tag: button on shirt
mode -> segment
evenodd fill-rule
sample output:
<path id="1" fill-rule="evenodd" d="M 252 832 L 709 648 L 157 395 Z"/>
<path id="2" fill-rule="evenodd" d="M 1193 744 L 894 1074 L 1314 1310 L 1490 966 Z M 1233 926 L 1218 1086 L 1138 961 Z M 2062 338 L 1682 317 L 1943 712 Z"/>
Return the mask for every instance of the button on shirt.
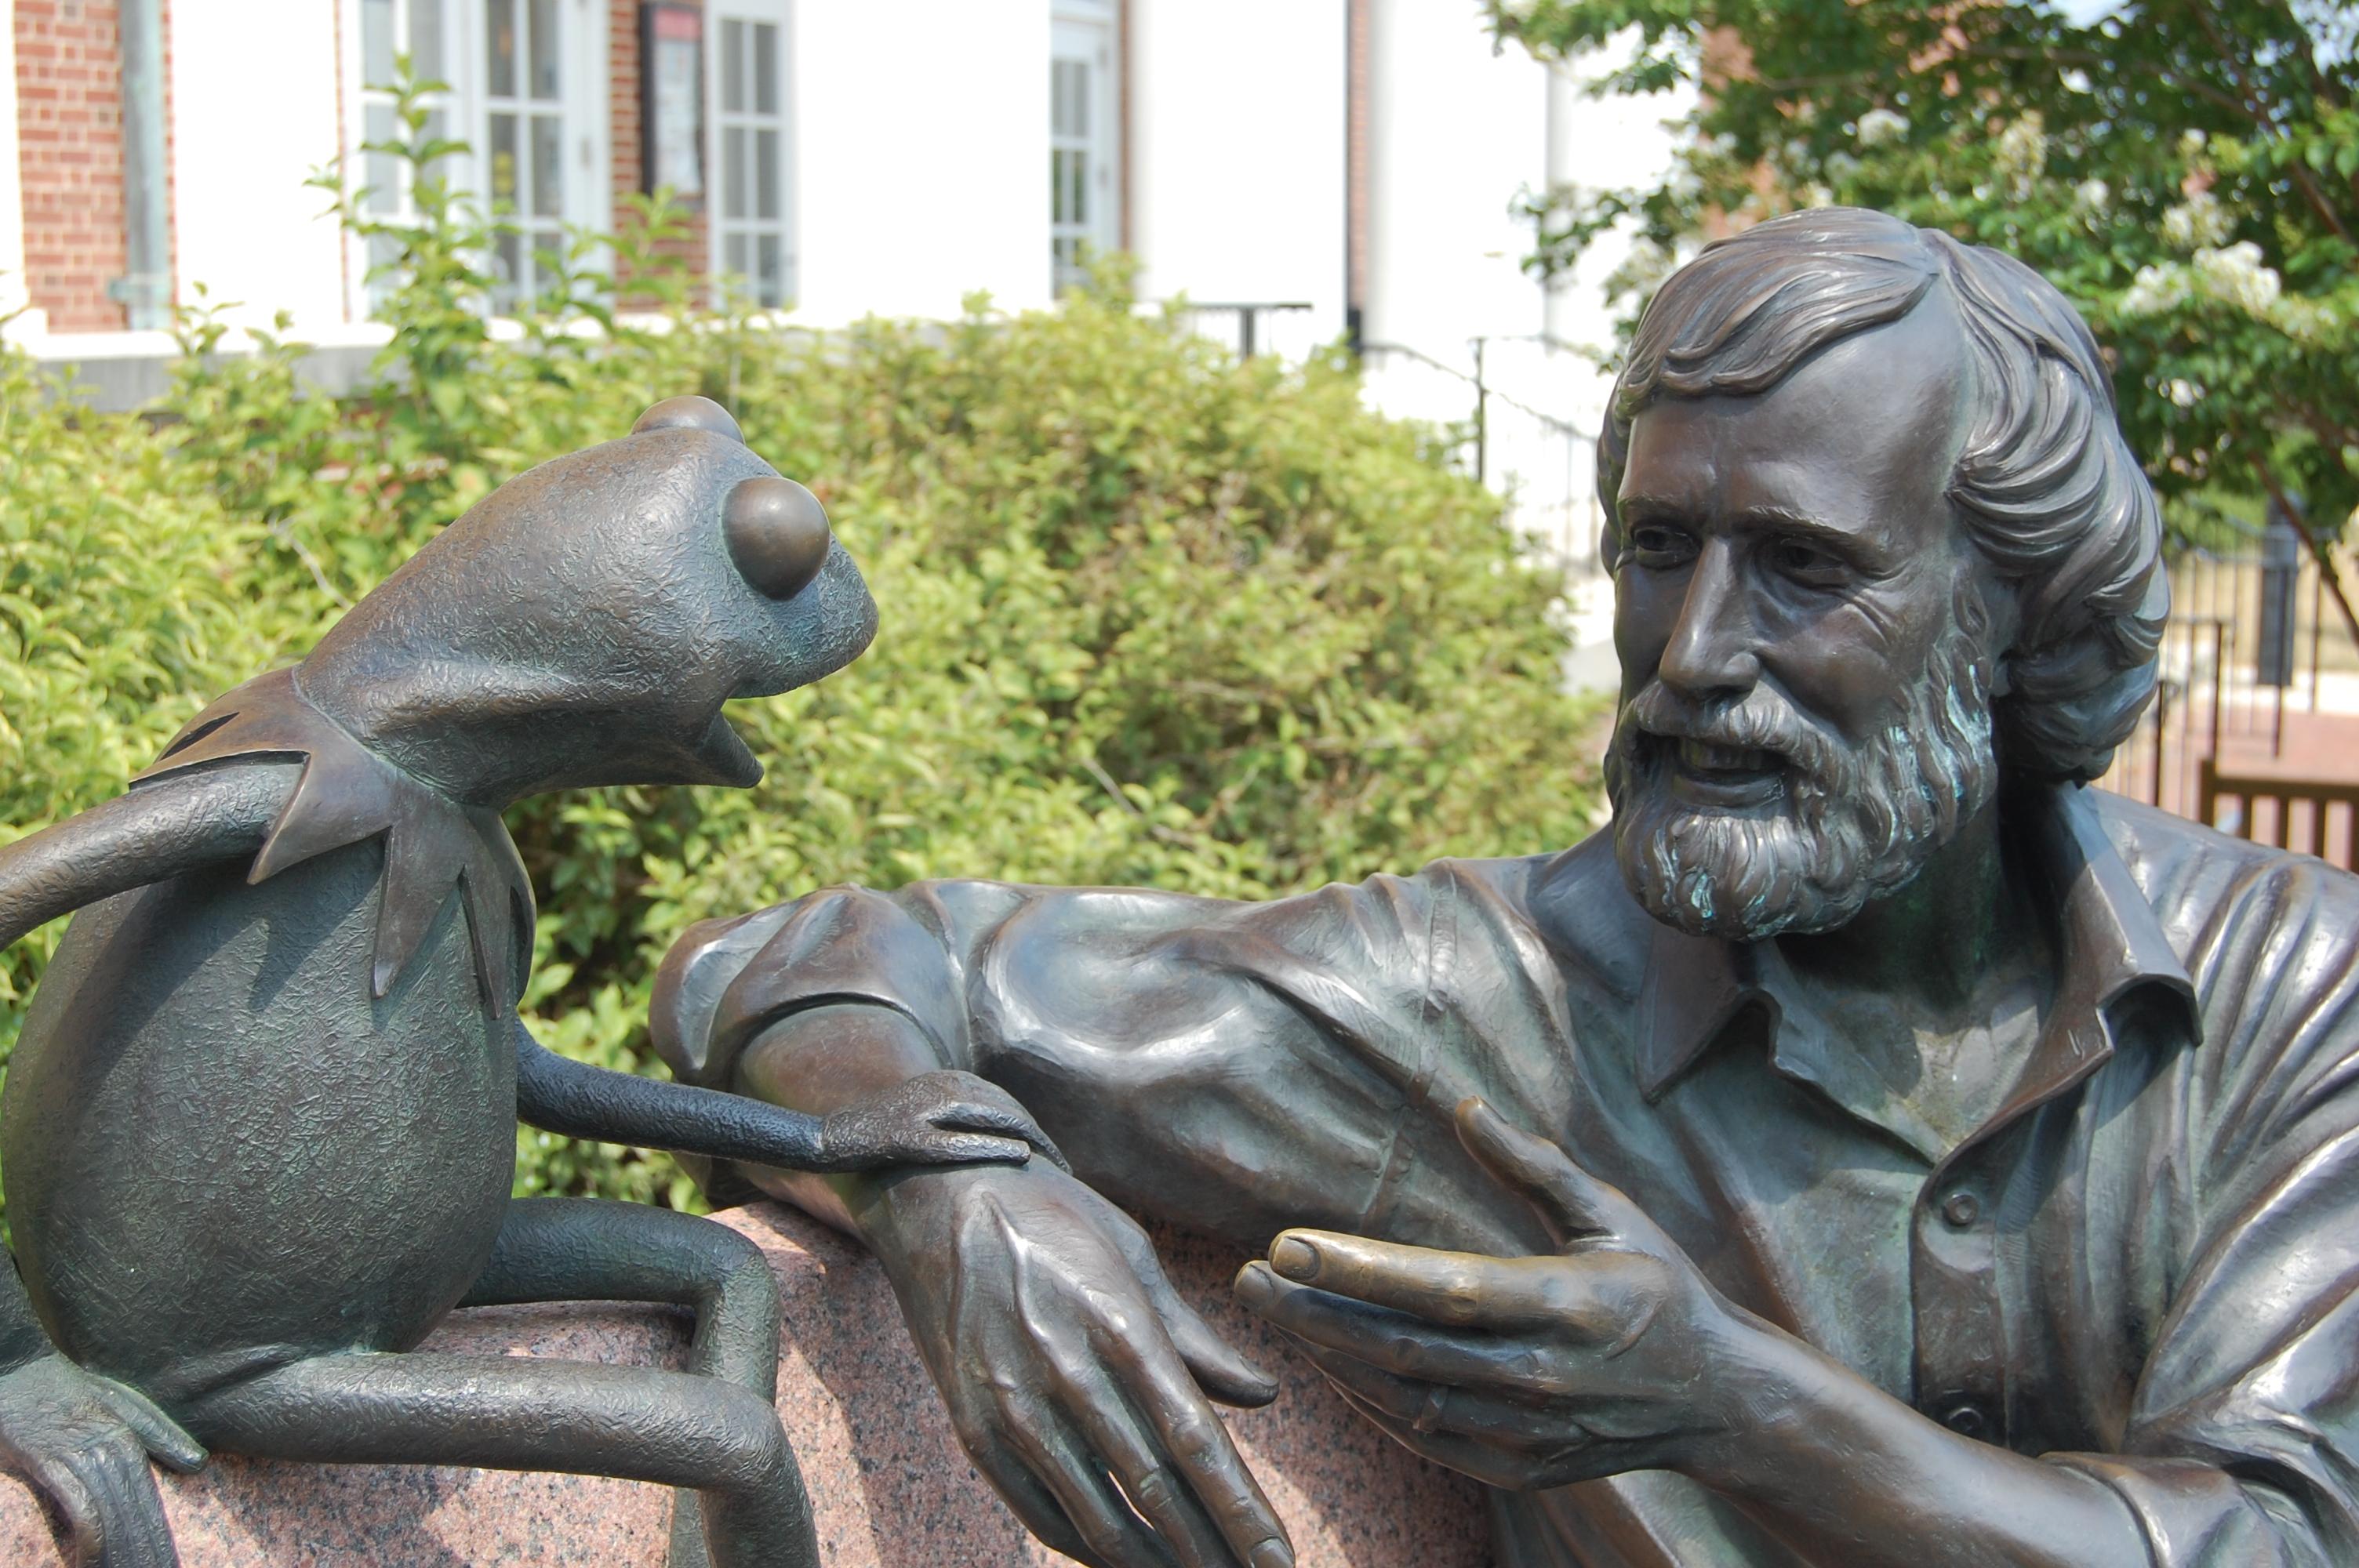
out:
<path id="1" fill-rule="evenodd" d="M 1943 1138 L 1845 1058 L 1771 942 L 1738 946 L 1654 924 L 1626 893 L 1604 835 L 1552 858 L 1458 862 L 1255 905 L 1146 892 L 931 882 L 887 895 L 843 888 L 691 932 L 667 963 L 655 1007 L 657 1044 L 684 1079 L 730 1088 L 746 1050 L 793 1050 L 797 1013 L 836 1005 L 887 1007 L 920 1029 L 944 1059 L 1010 1087 L 1058 1140 L 1085 1179 L 1132 1211 L 1208 1228 L 1251 1252 L 1298 1224 L 1496 1254 L 1546 1249 L 1536 1217 L 1462 1152 L 1452 1108 L 1474 1094 L 1633 1195 L 1728 1298 L 1815 1346 L 1953 1432 L 2083 1470 L 2114 1487 L 2142 1521 L 2157 1564 L 2359 1563 L 2359 1016 L 2351 1010 L 2359 879 L 2091 791 L 2058 790 L 2015 807 L 2011 873 L 2038 878 L 2059 965 L 2035 1043 L 2000 1110 L 1962 1141 Z M 1675 1473 L 1638 1472 L 1543 1493 L 1489 1495 L 1499 1558 L 1515 1568 L 1792 1563 L 1793 1556 L 1715 1494 Z"/>

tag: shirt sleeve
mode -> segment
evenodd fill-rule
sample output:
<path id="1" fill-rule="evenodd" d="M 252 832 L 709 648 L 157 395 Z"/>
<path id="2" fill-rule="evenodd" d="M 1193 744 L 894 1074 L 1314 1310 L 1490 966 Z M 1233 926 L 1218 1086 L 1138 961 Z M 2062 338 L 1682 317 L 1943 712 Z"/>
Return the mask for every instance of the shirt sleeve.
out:
<path id="1" fill-rule="evenodd" d="M 2182 1272 L 2134 1395 L 2130 1423 L 2115 1453 L 2054 1456 L 2111 1484 L 2144 1524 L 2155 1563 L 2171 1568 L 2359 1563 L 2359 1010 L 2354 1010 L 2354 944 L 2359 944 L 2359 881 L 2303 857 L 2251 861 L 2190 944 L 2208 1029 L 2179 1099 L 2185 1152 L 2179 1170 L 2155 1170 L 2155 1212 L 2190 1228 Z"/>
<path id="2" fill-rule="evenodd" d="M 1025 1103 L 1091 1184 L 1127 1208 L 1257 1245 L 1287 1225 L 1317 1225 L 1449 1245 L 1521 1249 L 1543 1239 L 1530 1215 L 1475 1167 L 1457 1144 L 1449 1112 L 1464 1094 L 1484 1093 L 1505 1111 L 1560 1127 L 1571 1088 L 1562 1022 L 1534 969 L 1546 961 L 1514 898 L 1493 880 L 1444 861 L 1409 879 L 1385 877 L 1263 903 L 1233 903 L 1154 891 L 1043 889 L 973 881 L 927 882 L 887 894 L 847 887 L 691 934 L 668 961 L 657 1000 L 658 1046 L 699 1082 L 730 1088 L 729 1064 L 754 1039 L 791 1042 L 797 1014 L 843 1004 L 891 1009 L 922 1033 L 940 1061 L 996 1081 Z"/>

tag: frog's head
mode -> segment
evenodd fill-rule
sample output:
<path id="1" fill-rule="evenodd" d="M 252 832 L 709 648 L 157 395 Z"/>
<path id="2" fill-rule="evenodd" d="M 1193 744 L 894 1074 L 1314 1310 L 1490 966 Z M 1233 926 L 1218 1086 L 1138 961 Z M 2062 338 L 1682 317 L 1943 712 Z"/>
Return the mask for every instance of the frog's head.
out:
<path id="1" fill-rule="evenodd" d="M 544 790 L 600 784 L 697 783 L 751 785 L 762 766 L 721 715 L 726 699 L 785 692 L 845 666 L 868 645 L 876 611 L 858 568 L 833 537 L 818 500 L 752 453 L 728 413 L 701 396 L 658 403 L 623 438 L 541 464 L 487 495 L 355 606 L 299 666 L 296 679 L 308 698 L 373 749 L 464 801 L 495 806 Z"/>

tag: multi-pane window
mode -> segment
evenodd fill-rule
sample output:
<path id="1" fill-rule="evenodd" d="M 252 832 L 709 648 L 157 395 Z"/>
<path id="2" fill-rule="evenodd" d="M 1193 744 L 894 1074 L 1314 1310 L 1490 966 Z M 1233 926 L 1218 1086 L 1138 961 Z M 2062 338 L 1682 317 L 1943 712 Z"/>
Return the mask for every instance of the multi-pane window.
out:
<path id="1" fill-rule="evenodd" d="M 1114 174 L 1115 92 L 1114 7 L 1104 0 L 1058 0 L 1053 13 L 1049 117 L 1051 255 L 1053 287 L 1060 293 L 1084 279 L 1089 253 L 1112 249 L 1118 243 L 1119 227 Z"/>
<path id="2" fill-rule="evenodd" d="M 566 244 L 565 45 L 561 0 L 483 0 L 485 48 L 484 97 L 487 186 L 494 213 L 514 227 L 495 240 L 495 269 L 502 281 L 495 302 L 510 307 L 538 293 L 549 281 L 542 252 L 561 254 Z"/>
<path id="3" fill-rule="evenodd" d="M 398 120 L 391 86 L 397 78 L 399 58 L 406 53 L 416 81 L 449 83 L 452 66 L 446 46 L 450 34 L 446 0 L 360 0 L 358 15 L 360 52 L 360 141 L 380 147 L 408 138 Z M 396 153 L 372 149 L 359 157 L 360 199 L 364 212 L 391 222 L 411 216 L 414 168 Z M 398 254 L 398 241 L 380 234 L 371 239 L 364 260 L 365 269 L 377 275 L 365 282 L 366 299 L 373 307 L 389 292 L 394 281 L 380 270 Z M 429 96 L 428 138 L 439 140 L 450 135 L 450 93 L 443 90 Z"/>
<path id="4" fill-rule="evenodd" d="M 712 236 L 716 267 L 760 307 L 783 307 L 796 295 L 792 215 L 788 194 L 791 159 L 788 38 L 785 5 L 738 0 L 714 9 L 713 58 L 715 114 L 712 134 L 718 175 L 712 193 Z"/>
<path id="5" fill-rule="evenodd" d="M 345 8 L 347 147 L 402 139 L 391 91 L 397 56 L 408 53 L 415 77 L 446 84 L 428 98 L 429 137 L 462 143 L 470 151 L 435 168 L 460 197 L 514 231 L 495 238 L 483 262 L 495 276 L 494 308 L 513 311 L 554 281 L 537 254 L 565 249 L 569 226 L 598 230 L 607 222 L 603 184 L 604 6 L 587 0 L 340 0 Z M 367 212 L 396 222 L 415 215 L 414 172 L 395 154 L 356 150 L 352 167 Z M 380 236 L 353 256 L 355 278 L 397 258 L 398 241 Z M 354 297 L 355 307 L 375 308 L 396 281 L 382 273 Z"/>

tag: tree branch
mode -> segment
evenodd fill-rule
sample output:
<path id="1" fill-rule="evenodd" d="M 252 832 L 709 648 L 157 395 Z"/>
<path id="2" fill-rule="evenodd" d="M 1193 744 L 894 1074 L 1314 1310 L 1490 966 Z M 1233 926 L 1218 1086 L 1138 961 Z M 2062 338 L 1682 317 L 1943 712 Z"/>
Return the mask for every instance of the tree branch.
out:
<path id="1" fill-rule="evenodd" d="M 2265 128 L 2275 129 L 2268 100 L 2253 80 L 2243 60 L 2222 32 L 2209 0 L 2197 0 L 2192 9 L 2207 38 L 2246 99 L 2246 114 Z M 2299 157 L 2288 160 L 2285 167 L 2309 203 L 2337 237 L 2348 244 L 2353 243 L 2353 235 L 2319 188 Z"/>

